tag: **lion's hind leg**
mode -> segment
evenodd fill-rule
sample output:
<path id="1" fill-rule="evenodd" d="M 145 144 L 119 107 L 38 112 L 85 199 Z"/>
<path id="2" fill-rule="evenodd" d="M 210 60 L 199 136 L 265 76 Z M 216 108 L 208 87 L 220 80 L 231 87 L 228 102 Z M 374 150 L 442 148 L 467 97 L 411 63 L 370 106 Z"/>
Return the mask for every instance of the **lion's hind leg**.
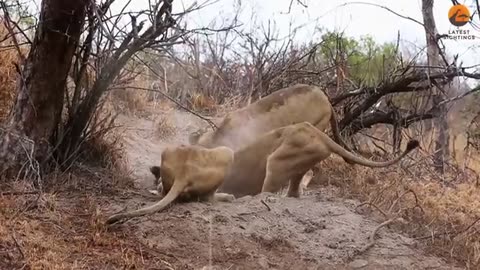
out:
<path id="1" fill-rule="evenodd" d="M 289 188 L 287 193 L 287 197 L 290 197 L 299 198 L 303 190 L 301 184 L 305 174 L 307 173 L 300 173 L 292 176 L 289 183 Z"/>
<path id="2" fill-rule="evenodd" d="M 299 197 L 300 191 L 300 184 L 305 173 L 315 166 L 315 164 L 322 160 L 322 150 L 317 141 L 315 127 L 308 125 L 302 125 L 298 124 L 294 130 L 285 135 L 284 139 L 280 146 L 267 157 L 266 174 L 261 192 L 278 192 L 290 180 L 290 187 L 287 196 L 292 197 Z"/>
<path id="3" fill-rule="evenodd" d="M 301 155 L 305 154 L 301 148 L 293 148 L 282 144 L 277 150 L 268 157 L 266 167 L 266 173 L 262 189 L 262 192 L 267 192 L 274 193 L 279 191 L 289 183 L 289 188 L 287 194 L 288 197 L 299 197 L 301 192 L 300 184 L 305 174 L 309 168 L 305 168 L 303 164 L 305 160 Z"/>

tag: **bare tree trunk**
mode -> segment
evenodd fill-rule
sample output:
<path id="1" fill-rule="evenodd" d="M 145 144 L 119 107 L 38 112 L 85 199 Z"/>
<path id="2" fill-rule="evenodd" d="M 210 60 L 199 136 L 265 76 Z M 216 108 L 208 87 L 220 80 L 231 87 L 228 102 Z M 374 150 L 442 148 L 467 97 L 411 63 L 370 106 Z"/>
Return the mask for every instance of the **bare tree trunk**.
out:
<path id="1" fill-rule="evenodd" d="M 437 42 L 437 36 L 438 32 L 436 26 L 433 13 L 433 8 L 434 0 L 422 0 L 422 12 L 426 36 L 428 67 L 437 67 L 444 66 L 441 59 L 441 52 Z M 438 130 L 438 136 L 435 143 L 434 166 L 437 171 L 442 172 L 444 171 L 444 161 L 448 154 L 448 147 L 449 139 L 447 117 L 447 110 L 446 105 L 441 105 L 438 109 L 438 113 L 437 117 L 434 121 L 435 125 Z M 442 102 L 444 99 L 443 93 L 436 87 L 433 88 L 433 106 Z"/>
<path id="2" fill-rule="evenodd" d="M 42 0 L 40 19 L 36 31 L 34 40 L 18 81 L 16 102 L 11 112 L 6 130 L 0 130 L 1 137 L 0 144 L 0 173 L 3 175 L 15 173 L 28 161 L 35 164 L 42 163 L 50 157 L 50 139 L 59 124 L 62 112 L 67 74 L 70 68 L 72 58 L 80 36 L 85 17 L 85 11 L 89 1 L 85 0 L 66 1 L 62 0 Z"/>

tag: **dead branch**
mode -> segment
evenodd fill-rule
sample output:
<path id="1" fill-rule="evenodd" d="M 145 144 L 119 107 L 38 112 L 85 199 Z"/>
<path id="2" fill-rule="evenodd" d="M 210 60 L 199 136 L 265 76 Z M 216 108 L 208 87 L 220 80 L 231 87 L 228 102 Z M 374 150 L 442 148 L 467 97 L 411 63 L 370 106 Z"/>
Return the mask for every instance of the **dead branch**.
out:
<path id="1" fill-rule="evenodd" d="M 6 6 L 5 2 L 1 1 L 0 2 L 0 6 L 3 11 L 5 19 L 4 20 L 4 24 L 11 37 L 14 44 L 16 50 L 20 59 L 20 63 L 24 63 L 24 62 L 26 58 L 20 49 L 20 46 L 13 28 L 9 23 L 13 23 L 18 30 L 23 33 L 23 32 L 17 24 L 16 24 L 12 21 Z M 27 41 L 29 41 L 28 37 L 27 36 Z M 24 36 L 26 36 L 25 33 Z"/>
<path id="2" fill-rule="evenodd" d="M 447 99 L 439 103 L 439 105 L 441 105 L 455 101 L 463 98 L 467 96 L 477 92 L 480 91 L 480 86 L 476 86 L 476 87 L 466 92 L 449 99 Z"/>
<path id="3" fill-rule="evenodd" d="M 299 5 L 305 8 L 308 8 L 308 6 L 300 0 L 290 0 L 289 7 L 288 6 L 288 11 L 286 12 L 287 14 L 290 13 L 294 2 L 295 2 Z"/>
<path id="4" fill-rule="evenodd" d="M 271 211 L 271 209 L 269 205 L 262 199 L 261 202 L 264 206 L 265 204 L 265 208 L 266 207 L 268 211 Z"/>
<path id="5" fill-rule="evenodd" d="M 0 193 L 0 196 L 11 196 L 28 195 L 35 195 L 41 192 L 37 190 L 38 191 L 26 191 L 12 192 L 14 191 L 8 192 L 4 192 Z"/>
<path id="6" fill-rule="evenodd" d="M 11 236 L 14 242 L 17 249 L 21 255 L 22 260 L 25 260 L 25 254 L 22 247 L 19 243 L 15 236 L 15 231 L 12 231 L 12 235 Z"/>
<path id="7" fill-rule="evenodd" d="M 393 82 L 374 88 L 370 88 L 358 89 L 338 96 L 331 99 L 333 104 L 337 104 L 346 99 L 361 95 L 366 95 L 365 99 L 353 109 L 345 113 L 344 117 L 339 123 L 340 128 L 343 129 L 347 126 L 351 126 L 355 132 L 354 133 L 366 127 L 370 127 L 375 124 L 383 123 L 392 125 L 396 122 L 392 112 L 385 113 L 377 110 L 364 114 L 383 97 L 387 94 L 426 91 L 432 87 L 427 82 L 436 80 L 440 84 L 446 83 L 451 79 L 458 76 L 464 76 L 469 78 L 480 79 L 480 74 L 475 73 L 463 72 L 460 70 L 448 70 L 445 72 L 441 72 L 429 75 L 425 72 L 416 71 Z M 406 127 L 415 122 L 436 117 L 435 113 L 436 109 L 439 105 L 454 101 L 466 96 L 479 90 L 478 87 L 466 93 L 454 98 L 442 101 L 442 103 L 437 103 L 436 106 L 429 111 L 421 114 L 412 114 L 399 119 L 399 123 Z"/>
<path id="8" fill-rule="evenodd" d="M 368 239 L 369 239 L 369 243 L 365 246 L 354 253 L 354 256 L 357 256 L 363 254 L 373 247 L 375 244 L 376 243 L 375 238 L 379 230 L 384 227 L 387 226 L 396 221 L 398 221 L 402 220 L 402 219 L 398 217 L 395 217 L 385 221 L 376 227 L 371 234 Z"/>
<path id="9" fill-rule="evenodd" d="M 212 128 L 217 129 L 218 127 L 209 119 L 189 109 L 168 95 L 159 90 L 141 87 L 132 86 L 128 86 L 128 88 L 130 88 L 144 91 L 155 92 L 160 94 L 174 103 L 181 108 L 190 113 L 196 116 L 210 124 Z M 122 88 L 108 88 L 111 90 L 120 89 L 124 89 Z"/>
<path id="10" fill-rule="evenodd" d="M 380 8 L 385 10 L 399 17 L 413 22 L 422 26 L 423 26 L 423 23 L 411 17 L 403 15 L 389 8 L 388 7 L 373 3 L 363 2 L 360 1 L 356 2 L 350 2 L 339 5 L 336 7 L 341 7 L 345 6 L 358 4 L 363 5 L 372 6 Z"/>
<path id="11" fill-rule="evenodd" d="M 425 113 L 413 113 L 403 117 L 399 118 L 395 118 L 395 111 L 383 112 L 378 110 L 368 113 L 364 116 L 359 117 L 350 123 L 349 130 L 349 134 L 354 134 L 361 130 L 366 128 L 370 128 L 377 124 L 399 125 L 404 128 L 408 128 L 412 124 L 423 120 L 432 119 L 436 116 L 435 112 L 435 108 Z"/>
<path id="12" fill-rule="evenodd" d="M 359 208 L 366 205 L 373 207 L 378 211 L 385 217 L 389 216 L 386 214 L 388 213 L 386 213 L 380 208 L 376 205 L 368 201 L 369 202 L 365 202 L 358 204 L 355 208 L 355 209 L 357 212 Z"/>

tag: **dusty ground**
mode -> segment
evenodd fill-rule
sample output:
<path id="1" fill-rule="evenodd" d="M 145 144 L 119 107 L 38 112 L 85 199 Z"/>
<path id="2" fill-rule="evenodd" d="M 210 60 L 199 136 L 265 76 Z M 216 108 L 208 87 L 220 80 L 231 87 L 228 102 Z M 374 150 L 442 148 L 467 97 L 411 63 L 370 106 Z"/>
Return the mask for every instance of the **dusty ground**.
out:
<path id="1" fill-rule="evenodd" d="M 163 268 L 144 268 L 147 269 L 459 269 L 439 258 L 427 255 L 419 248 L 414 240 L 391 231 L 386 227 L 381 229 L 376 240 L 376 245 L 365 253 L 357 254 L 358 251 L 369 243 L 369 236 L 379 223 L 368 217 L 355 213 L 354 208 L 359 202 L 337 198 L 330 189 L 311 187 L 302 199 L 285 198 L 278 195 L 266 194 L 238 199 L 233 203 L 218 203 L 214 204 L 198 203 L 178 204 L 161 213 L 148 217 L 132 220 L 111 230 L 115 235 L 125 235 L 134 230 L 143 246 L 162 255 L 159 263 Z M 169 136 L 159 136 L 154 132 L 156 118 L 140 119 L 124 116 L 119 119 L 128 129 L 124 133 L 126 148 L 137 186 L 142 189 L 151 188 L 153 179 L 148 170 L 148 166 L 158 163 L 162 147 L 171 144 L 186 143 L 187 133 L 195 127 L 204 124 L 201 120 L 187 113 L 174 111 L 169 117 L 174 120 L 176 133 Z M 127 194 L 121 198 L 117 198 L 117 205 L 104 204 L 102 210 L 111 213 L 125 208 L 132 209 L 154 201 L 138 195 Z"/>
<path id="2" fill-rule="evenodd" d="M 138 118 L 133 116 L 121 115 L 118 116 L 118 123 L 122 125 L 124 142 L 124 146 L 127 154 L 128 163 L 130 164 L 133 177 L 136 185 L 140 188 L 151 188 L 153 184 L 153 178 L 148 169 L 149 166 L 160 164 L 160 156 L 163 148 L 168 145 L 174 145 L 182 143 L 188 143 L 188 135 L 191 131 L 196 130 L 197 127 L 206 125 L 204 121 L 186 112 L 180 111 L 171 111 L 164 114 L 150 114 L 142 118 Z M 161 133 L 156 130 L 163 120 L 168 121 L 164 128 L 170 131 Z"/>

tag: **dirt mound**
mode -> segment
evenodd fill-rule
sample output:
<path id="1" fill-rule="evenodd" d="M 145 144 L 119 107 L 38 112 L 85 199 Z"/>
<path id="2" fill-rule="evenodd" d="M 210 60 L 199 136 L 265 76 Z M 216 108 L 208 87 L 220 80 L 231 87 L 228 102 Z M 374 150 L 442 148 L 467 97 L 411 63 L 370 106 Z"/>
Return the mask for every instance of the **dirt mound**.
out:
<path id="1" fill-rule="evenodd" d="M 132 220 L 113 229 L 123 231 L 135 231 L 137 236 L 145 245 L 170 254 L 175 258 L 175 269 L 203 269 L 208 266 L 213 266 L 217 269 L 442 269 L 457 269 L 447 265 L 442 259 L 428 256 L 414 249 L 415 241 L 384 228 L 380 230 L 376 245 L 364 254 L 355 255 L 357 251 L 369 243 L 368 237 L 379 224 L 353 211 L 355 202 L 338 199 L 327 189 L 310 191 L 305 197 L 298 199 L 281 197 L 280 195 L 265 194 L 237 199 L 234 203 L 194 203 L 176 204 L 165 211 L 146 218 Z M 139 199 L 130 198 L 126 203 L 129 209 L 142 206 Z M 110 210 L 121 210 L 120 206 Z"/>
<path id="2" fill-rule="evenodd" d="M 365 253 L 356 254 L 370 242 L 369 237 L 379 223 L 354 211 L 355 201 L 336 198 L 331 189 L 311 189 L 300 199 L 286 198 L 279 195 L 265 194 L 237 199 L 232 203 L 195 203 L 177 204 L 163 212 L 147 217 L 131 220 L 125 224 L 112 229 L 117 232 L 126 234 L 134 231 L 142 244 L 171 258 L 169 269 L 459 269 L 448 264 L 440 258 L 429 256 L 418 249 L 414 240 L 383 228 L 379 232 L 375 245 Z M 119 118 L 129 128 L 125 133 L 130 162 L 137 178 L 137 184 L 142 188 L 151 188 L 153 181 L 147 167 L 158 163 L 164 145 L 186 143 L 188 131 L 203 123 L 193 116 L 182 112 L 174 112 L 172 116 L 175 120 L 177 133 L 169 140 L 154 139 L 154 120 L 145 119 Z M 107 214 L 126 209 L 134 209 L 153 202 L 142 197 L 131 195 L 104 210 Z"/>

